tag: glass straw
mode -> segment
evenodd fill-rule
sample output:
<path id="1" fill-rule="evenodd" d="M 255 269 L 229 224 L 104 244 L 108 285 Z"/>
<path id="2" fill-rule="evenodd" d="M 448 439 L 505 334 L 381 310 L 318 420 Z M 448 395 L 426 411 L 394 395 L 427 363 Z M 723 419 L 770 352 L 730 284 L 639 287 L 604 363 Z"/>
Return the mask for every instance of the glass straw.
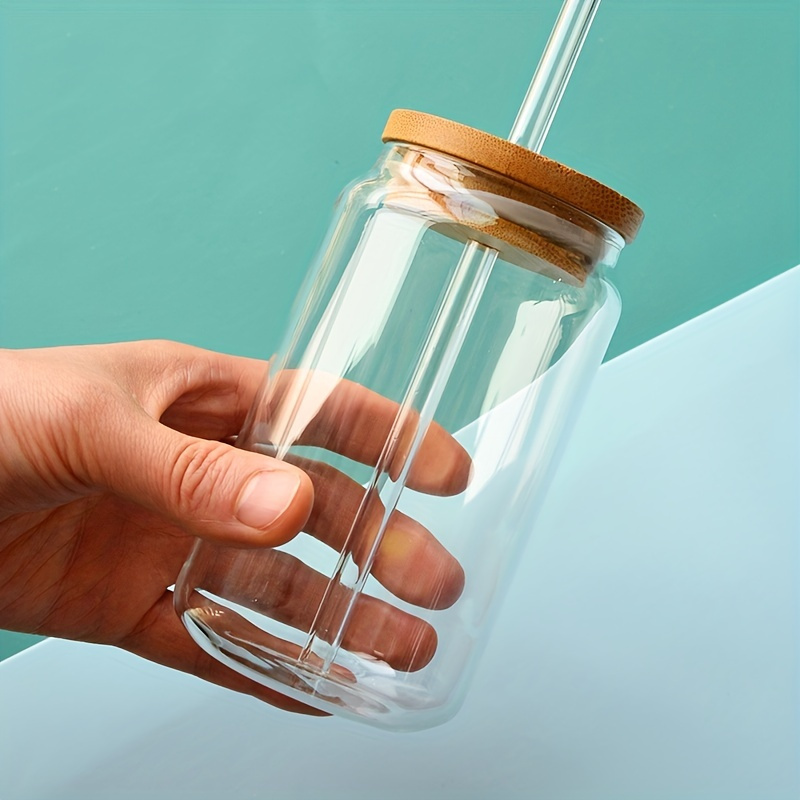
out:
<path id="1" fill-rule="evenodd" d="M 523 146 L 535 152 L 540 152 L 598 7 L 601 0 L 565 0 L 508 138 L 512 142 Z"/>

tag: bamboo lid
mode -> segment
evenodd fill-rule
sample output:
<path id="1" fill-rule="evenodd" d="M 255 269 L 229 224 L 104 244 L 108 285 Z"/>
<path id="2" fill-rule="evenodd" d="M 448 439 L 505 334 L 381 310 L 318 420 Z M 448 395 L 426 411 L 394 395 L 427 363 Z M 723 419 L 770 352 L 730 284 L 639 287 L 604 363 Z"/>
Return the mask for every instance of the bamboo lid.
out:
<path id="1" fill-rule="evenodd" d="M 456 122 L 425 113 L 398 108 L 390 114 L 382 136 L 384 142 L 397 141 L 428 148 L 476 165 L 554 197 L 586 213 L 617 232 L 628 244 L 634 240 L 644 217 L 642 210 L 627 198 L 595 180 L 564 165 L 506 140 Z"/>

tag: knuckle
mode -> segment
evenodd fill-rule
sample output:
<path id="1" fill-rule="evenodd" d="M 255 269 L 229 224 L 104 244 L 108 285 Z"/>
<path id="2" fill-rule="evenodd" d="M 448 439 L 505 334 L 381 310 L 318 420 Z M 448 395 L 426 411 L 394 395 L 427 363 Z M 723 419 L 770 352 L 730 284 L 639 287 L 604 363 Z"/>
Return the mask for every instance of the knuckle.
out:
<path id="1" fill-rule="evenodd" d="M 229 446 L 216 442 L 201 440 L 191 440 L 179 451 L 172 464 L 169 472 L 170 490 L 176 505 L 192 516 L 200 515 L 208 508 L 215 498 L 228 489 L 231 483 L 231 454 Z"/>

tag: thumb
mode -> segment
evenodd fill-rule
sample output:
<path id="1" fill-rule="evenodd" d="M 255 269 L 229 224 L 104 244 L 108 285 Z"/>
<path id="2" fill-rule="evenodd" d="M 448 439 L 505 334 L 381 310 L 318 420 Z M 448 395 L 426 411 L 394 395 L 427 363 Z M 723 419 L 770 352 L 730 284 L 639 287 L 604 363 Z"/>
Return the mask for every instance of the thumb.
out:
<path id="1" fill-rule="evenodd" d="M 102 452 L 102 458 L 94 458 L 101 483 L 113 492 L 158 512 L 176 522 L 193 535 L 221 544 L 244 547 L 276 546 L 287 542 L 301 530 L 311 511 L 314 494 L 310 478 L 299 468 L 268 456 L 238 449 L 226 444 L 180 434 L 143 413 L 133 415 Z"/>

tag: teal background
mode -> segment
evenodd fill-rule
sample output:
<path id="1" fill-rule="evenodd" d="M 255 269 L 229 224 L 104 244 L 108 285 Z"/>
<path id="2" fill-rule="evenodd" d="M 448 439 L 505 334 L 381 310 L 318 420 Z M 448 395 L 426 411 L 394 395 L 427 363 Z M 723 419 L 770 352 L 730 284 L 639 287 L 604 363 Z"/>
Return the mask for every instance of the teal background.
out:
<path id="1" fill-rule="evenodd" d="M 510 127 L 561 3 L 556 0 L 328 2 L 0 2 L 0 347 L 30 347 L 164 336 L 227 352 L 269 357 L 275 349 L 300 282 L 327 225 L 332 204 L 343 185 L 369 168 L 379 152 L 381 130 L 391 108 L 406 107 L 432 112 L 504 136 Z M 648 214 L 639 239 L 624 254 L 612 277 L 623 297 L 623 315 L 608 357 L 620 354 L 800 263 L 800 4 L 799 0 L 736 2 L 689 0 L 605 0 L 600 10 L 543 152 L 610 185 L 640 204 Z M 0 636 L 0 658 L 16 651 L 32 639 L 5 633 Z"/>

